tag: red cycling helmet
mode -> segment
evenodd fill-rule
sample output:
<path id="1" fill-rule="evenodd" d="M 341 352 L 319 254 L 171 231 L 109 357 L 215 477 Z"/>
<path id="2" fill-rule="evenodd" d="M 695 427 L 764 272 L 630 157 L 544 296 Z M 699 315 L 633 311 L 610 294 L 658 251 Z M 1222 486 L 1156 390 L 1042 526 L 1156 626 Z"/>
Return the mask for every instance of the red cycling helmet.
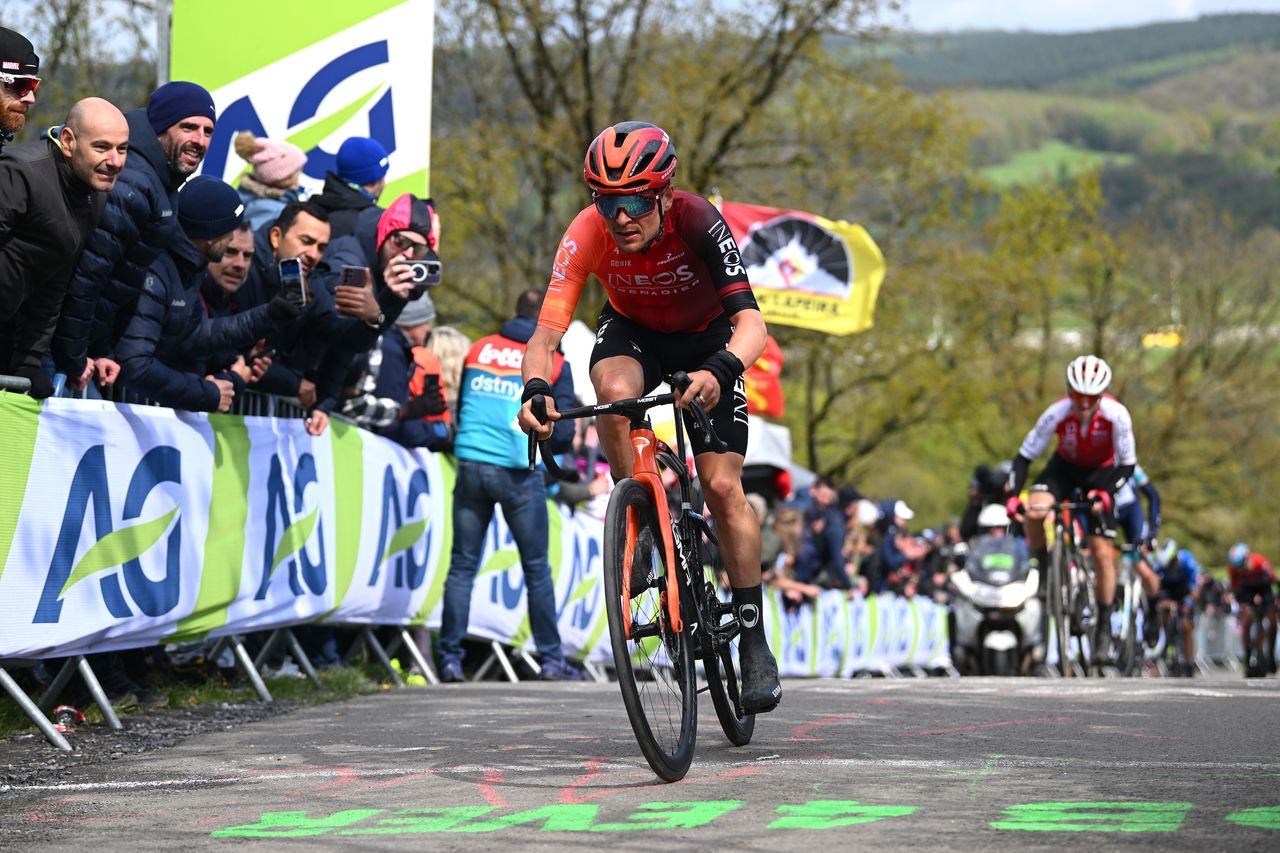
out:
<path id="1" fill-rule="evenodd" d="M 597 193 L 618 194 L 660 190 L 668 184 L 676 171 L 677 161 L 676 149 L 665 131 L 650 123 L 635 121 L 625 121 L 607 128 L 598 135 L 589 146 L 585 159 L 584 178 L 589 187 Z"/>

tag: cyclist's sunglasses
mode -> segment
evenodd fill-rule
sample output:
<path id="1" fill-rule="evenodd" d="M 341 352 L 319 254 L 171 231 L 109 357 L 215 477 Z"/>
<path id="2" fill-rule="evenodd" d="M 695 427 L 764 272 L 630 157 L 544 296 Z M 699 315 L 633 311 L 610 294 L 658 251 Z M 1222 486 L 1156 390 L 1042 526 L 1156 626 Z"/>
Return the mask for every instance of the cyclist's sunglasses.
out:
<path id="1" fill-rule="evenodd" d="M 633 194 L 629 195 L 603 194 L 596 193 L 594 197 L 595 206 L 601 215 L 607 220 L 614 220 L 620 211 L 625 211 L 630 219 L 639 219 L 653 212 L 658 202 L 658 194 Z"/>
<path id="2" fill-rule="evenodd" d="M 41 82 L 41 78 L 27 75 L 15 75 L 0 73 L 0 83 L 17 98 L 21 98 L 37 90 Z"/>
<path id="3" fill-rule="evenodd" d="M 1082 394 L 1078 392 L 1072 391 L 1069 396 L 1075 403 L 1086 406 L 1092 406 L 1098 403 L 1102 395 L 1092 395 Z"/>

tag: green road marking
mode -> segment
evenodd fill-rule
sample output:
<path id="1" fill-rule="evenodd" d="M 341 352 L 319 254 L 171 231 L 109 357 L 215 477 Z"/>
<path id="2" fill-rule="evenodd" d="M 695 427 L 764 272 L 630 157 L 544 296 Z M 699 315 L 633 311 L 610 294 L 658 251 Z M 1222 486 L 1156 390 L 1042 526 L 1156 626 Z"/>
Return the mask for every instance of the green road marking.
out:
<path id="1" fill-rule="evenodd" d="M 461 823 L 484 815 L 494 810 L 495 806 L 465 806 L 467 807 L 403 809 L 395 812 L 396 817 L 387 817 L 380 820 L 374 826 L 340 830 L 339 835 L 371 835 L 423 833 L 449 831 Z"/>
<path id="2" fill-rule="evenodd" d="M 968 787 L 968 795 L 971 800 L 976 798 L 976 787 L 980 780 L 992 774 L 997 761 L 1003 757 L 1002 755 L 991 755 L 984 765 L 973 777 Z"/>
<path id="3" fill-rule="evenodd" d="M 806 829 L 810 830 L 827 829 L 876 822 L 889 818 L 909 815 L 917 811 L 917 807 L 903 806 L 878 806 L 862 805 L 855 801 L 829 800 L 816 800 L 798 805 L 782 805 L 777 807 L 777 813 L 784 816 L 769 824 L 768 829 Z"/>
<path id="4" fill-rule="evenodd" d="M 1269 806 L 1248 809 L 1234 812 L 1226 816 L 1227 821 L 1243 826 L 1272 830 L 1280 830 L 1280 806 Z"/>
<path id="5" fill-rule="evenodd" d="M 649 811 L 632 813 L 624 823 L 600 824 L 590 828 L 596 832 L 639 830 L 667 830 L 695 828 L 705 826 L 724 814 L 739 808 L 744 804 L 739 800 L 688 802 L 660 802 L 640 804 L 637 808 Z"/>
<path id="6" fill-rule="evenodd" d="M 541 831 L 590 831 L 599 807 L 591 804 L 560 804 L 518 812 L 464 826 L 454 827 L 447 831 L 472 833 L 491 832 L 529 823 L 541 823 Z"/>
<path id="7" fill-rule="evenodd" d="M 993 828 L 1000 829 L 1030 831 L 1110 832 L 1176 832 L 1191 807 L 1191 803 L 1093 802 L 1058 802 L 1015 805 L 1003 810 L 1006 820 L 990 823 Z"/>
<path id="8" fill-rule="evenodd" d="M 211 835 L 215 837 L 293 837 L 322 835 L 339 828 L 348 826 L 382 813 L 384 809 L 354 809 L 339 812 L 324 818 L 308 818 L 306 811 L 272 812 L 264 813 L 258 823 L 242 825 L 214 831 Z"/>

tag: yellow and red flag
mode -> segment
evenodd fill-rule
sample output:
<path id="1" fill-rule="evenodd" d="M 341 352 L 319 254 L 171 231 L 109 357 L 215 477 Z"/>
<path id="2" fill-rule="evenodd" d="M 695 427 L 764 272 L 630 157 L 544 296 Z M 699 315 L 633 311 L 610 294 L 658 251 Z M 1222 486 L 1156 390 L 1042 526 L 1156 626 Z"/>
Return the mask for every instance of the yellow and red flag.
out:
<path id="1" fill-rule="evenodd" d="M 767 322 L 818 330 L 833 335 L 848 335 L 867 329 L 873 324 L 874 305 L 886 270 L 883 255 L 866 230 L 858 225 L 829 219 L 807 212 L 722 201 L 717 204 L 737 241 L 762 313 Z"/>
<path id="2" fill-rule="evenodd" d="M 783 417 L 785 404 L 780 378 L 784 357 L 780 347 L 772 336 L 768 336 L 764 351 L 760 358 L 745 371 L 744 380 L 749 414 L 754 414 L 779 419 Z"/>

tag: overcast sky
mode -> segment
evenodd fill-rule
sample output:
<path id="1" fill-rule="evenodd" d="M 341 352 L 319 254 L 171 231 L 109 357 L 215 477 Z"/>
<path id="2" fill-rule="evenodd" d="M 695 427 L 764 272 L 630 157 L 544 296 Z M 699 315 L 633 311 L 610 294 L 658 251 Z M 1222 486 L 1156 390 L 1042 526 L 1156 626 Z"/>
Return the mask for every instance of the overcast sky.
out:
<path id="1" fill-rule="evenodd" d="M 1050 32 L 1092 30 L 1138 25 L 1157 21 L 1190 20 L 1204 14 L 1245 11 L 1280 12 L 1280 0 L 903 0 L 904 10 L 914 29 L 926 31 L 972 29 L 1021 29 Z"/>

